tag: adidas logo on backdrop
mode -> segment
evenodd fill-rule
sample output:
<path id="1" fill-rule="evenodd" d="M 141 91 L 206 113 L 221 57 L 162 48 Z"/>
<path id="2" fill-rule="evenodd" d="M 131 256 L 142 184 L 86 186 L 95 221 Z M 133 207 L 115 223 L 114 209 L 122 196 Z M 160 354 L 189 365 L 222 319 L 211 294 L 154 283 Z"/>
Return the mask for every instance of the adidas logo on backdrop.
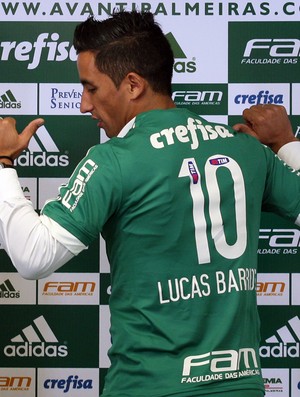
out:
<path id="1" fill-rule="evenodd" d="M 52 330 L 43 316 L 40 316 L 34 320 L 32 324 L 22 329 L 20 333 L 11 339 L 12 344 L 5 346 L 4 353 L 7 357 L 66 357 L 68 354 L 67 346 L 60 344 Z"/>
<path id="2" fill-rule="evenodd" d="M 295 316 L 288 321 L 288 324 L 278 329 L 274 335 L 270 337 L 264 341 L 269 345 L 261 346 L 260 349 L 260 356 L 264 358 L 270 358 L 268 357 L 279 358 L 300 358 L 300 320 L 298 316 Z"/>
<path id="3" fill-rule="evenodd" d="M 3 298 L 20 298 L 20 291 L 16 291 L 9 279 L 6 280 L 0 284 L 0 299 Z"/>
<path id="4" fill-rule="evenodd" d="M 0 96 L 0 109 L 12 109 L 17 108 L 17 109 L 21 108 L 21 102 L 17 101 L 11 90 L 7 90 L 5 93 Z"/>
<path id="5" fill-rule="evenodd" d="M 16 165 L 21 166 L 33 166 L 41 167 L 45 166 L 52 167 L 59 166 L 64 167 L 69 165 L 69 156 L 65 154 L 61 154 L 59 149 L 51 136 L 45 126 L 41 126 L 36 133 L 31 139 L 27 150 L 16 159 Z"/>

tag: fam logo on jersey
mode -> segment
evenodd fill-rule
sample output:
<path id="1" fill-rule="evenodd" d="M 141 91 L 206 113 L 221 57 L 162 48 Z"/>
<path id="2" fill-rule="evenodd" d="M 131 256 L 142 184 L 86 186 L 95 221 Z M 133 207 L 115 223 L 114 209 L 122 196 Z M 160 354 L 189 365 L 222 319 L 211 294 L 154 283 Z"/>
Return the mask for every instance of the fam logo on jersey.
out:
<path id="1" fill-rule="evenodd" d="M 190 60 L 189 61 L 185 53 L 178 43 L 174 36 L 170 31 L 166 36 L 167 40 L 168 40 L 173 51 L 175 60 L 174 67 L 174 71 L 178 73 L 195 73 L 196 71 L 196 63 L 194 59 Z"/>
<path id="2" fill-rule="evenodd" d="M 299 359 L 300 355 L 300 320 L 297 315 L 289 320 L 287 324 L 279 328 L 275 333 L 275 334 L 265 340 L 266 344 L 261 346 L 259 350 L 261 358 L 271 358 L 276 359 L 291 358 L 295 358 Z"/>
<path id="3" fill-rule="evenodd" d="M 59 166 L 64 167 L 69 166 L 69 156 L 66 154 L 61 154 L 59 149 L 48 131 L 45 126 L 41 126 L 36 133 L 31 139 L 28 146 L 28 149 L 15 160 L 16 165 L 23 167 L 28 166 L 46 167 L 44 166 L 53 167 Z"/>
<path id="4" fill-rule="evenodd" d="M 258 251 L 257 252 L 262 255 L 269 254 L 273 255 L 284 254 L 289 254 L 296 255 L 300 246 L 300 230 L 291 228 L 287 229 L 279 229 L 275 228 L 273 229 L 260 229 L 259 239 L 260 239 Z"/>
<path id="5" fill-rule="evenodd" d="M 259 366 L 255 350 L 251 348 L 244 348 L 237 350 L 222 350 L 207 352 L 203 354 L 184 357 L 181 383 L 187 384 L 200 383 L 215 381 L 221 381 L 227 379 L 237 379 L 246 376 L 255 376 L 260 375 Z"/>
<path id="6" fill-rule="evenodd" d="M 11 344 L 6 345 L 4 348 L 4 355 L 10 358 L 15 357 L 66 357 L 68 354 L 68 349 L 66 345 L 60 344 L 57 338 L 44 317 L 42 315 L 32 321 L 33 323 L 23 328 L 19 334 L 10 339 Z"/>
<path id="7" fill-rule="evenodd" d="M 229 82 L 243 81 L 248 82 L 253 81 L 260 82 L 264 81 L 283 82 L 291 81 L 296 82 L 300 81 L 299 73 L 300 43 L 298 22 L 249 22 L 243 23 L 237 22 L 229 23 Z M 238 68 L 239 73 L 235 73 Z M 235 39 L 239 36 L 239 40 Z"/>

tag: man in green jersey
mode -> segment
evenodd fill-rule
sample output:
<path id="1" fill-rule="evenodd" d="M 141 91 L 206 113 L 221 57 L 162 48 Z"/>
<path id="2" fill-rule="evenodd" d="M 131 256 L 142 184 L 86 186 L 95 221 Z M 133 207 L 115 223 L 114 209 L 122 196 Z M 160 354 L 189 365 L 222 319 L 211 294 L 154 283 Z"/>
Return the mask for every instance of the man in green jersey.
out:
<path id="1" fill-rule="evenodd" d="M 262 397 L 264 392 L 259 356 L 259 321 L 256 303 L 257 248 L 261 209 L 276 212 L 300 226 L 300 175 L 286 166 L 269 149 L 247 134 L 239 134 L 226 125 L 210 123 L 188 110 L 176 108 L 171 98 L 171 82 L 174 58 L 168 42 L 150 13 L 121 12 L 102 22 L 89 19 L 76 28 L 74 42 L 78 55 L 78 73 L 83 86 L 81 112 L 89 112 L 111 139 L 106 143 L 93 147 L 79 164 L 66 185 L 61 187 L 58 199 L 46 203 L 40 217 L 22 194 L 15 169 L 2 168 L 0 175 L 0 206 L 0 237 L 15 266 L 25 278 L 45 277 L 83 250 L 101 233 L 105 240 L 111 268 L 112 291 L 110 301 L 112 346 L 109 352 L 111 366 L 106 377 L 103 397 Z M 35 120 L 18 136 L 13 121 L 9 118 L 0 122 L 0 158 L 8 165 L 24 148 L 42 120 Z"/>

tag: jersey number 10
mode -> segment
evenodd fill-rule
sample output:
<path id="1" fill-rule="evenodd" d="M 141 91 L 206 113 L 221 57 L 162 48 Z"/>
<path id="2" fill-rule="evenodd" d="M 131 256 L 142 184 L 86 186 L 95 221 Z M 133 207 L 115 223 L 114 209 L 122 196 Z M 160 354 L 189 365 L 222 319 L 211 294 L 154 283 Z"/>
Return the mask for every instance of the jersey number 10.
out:
<path id="1" fill-rule="evenodd" d="M 247 240 L 246 215 L 246 200 L 243 174 L 238 163 L 233 159 L 227 156 L 221 155 L 215 155 L 208 158 L 205 164 L 204 171 L 208 196 L 208 210 L 211 223 L 211 236 L 214 241 L 215 247 L 219 254 L 228 259 L 234 259 L 240 257 L 245 251 Z M 211 263 L 211 259 L 207 235 L 207 225 L 204 210 L 206 206 L 205 200 L 202 188 L 202 178 L 194 158 L 183 159 L 181 168 L 178 177 L 190 177 L 190 192 L 193 203 L 193 217 L 195 229 L 195 240 L 199 264 Z M 219 167 L 226 167 L 230 172 L 233 180 L 233 184 L 235 203 L 235 218 L 231 221 L 235 223 L 236 233 L 236 240 L 231 246 L 227 243 L 224 230 L 224 226 L 220 207 L 221 201 L 221 197 L 220 190 L 216 174 Z"/>

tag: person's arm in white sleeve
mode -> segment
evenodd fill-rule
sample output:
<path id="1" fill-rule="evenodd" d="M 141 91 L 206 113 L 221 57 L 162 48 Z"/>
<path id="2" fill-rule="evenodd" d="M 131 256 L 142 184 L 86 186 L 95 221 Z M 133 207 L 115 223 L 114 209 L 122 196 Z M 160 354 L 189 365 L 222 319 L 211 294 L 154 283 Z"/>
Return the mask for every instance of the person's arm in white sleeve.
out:
<path id="1" fill-rule="evenodd" d="M 290 142 L 282 146 L 278 151 L 278 156 L 291 167 L 297 170 L 300 170 L 300 141 L 293 141 L 295 142 Z"/>
<path id="2" fill-rule="evenodd" d="M 52 220 L 44 215 L 40 216 L 35 212 L 31 203 L 24 196 L 15 170 L 11 169 L 0 170 L 0 186 L 5 186 L 5 189 L 0 189 L 0 240 L 17 270 L 24 278 L 31 279 L 45 278 L 71 259 L 81 251 L 86 248 L 80 241 Z M 58 241 L 55 235 L 61 235 L 63 242 Z"/>
<path id="3" fill-rule="evenodd" d="M 285 108 L 278 105 L 269 104 L 265 105 L 255 105 L 243 111 L 243 117 L 246 123 L 247 124 L 236 124 L 233 128 L 239 132 L 247 133 L 255 137 L 263 143 L 268 146 L 284 161 L 290 166 L 295 169 L 300 169 L 300 142 L 294 135 L 290 121 Z"/>
<path id="4" fill-rule="evenodd" d="M 0 168 L 0 241 L 18 271 L 24 278 L 35 279 L 45 277 L 52 273 L 72 258 L 86 247 L 76 238 L 51 219 L 43 215 L 39 216 L 35 211 L 32 205 L 24 196 L 15 170 L 8 168 Z M 18 135 L 14 118 L 8 117 L 0 120 L 0 162 L 9 166 L 27 146 L 32 136 L 44 121 L 40 118 L 33 121 Z"/>

